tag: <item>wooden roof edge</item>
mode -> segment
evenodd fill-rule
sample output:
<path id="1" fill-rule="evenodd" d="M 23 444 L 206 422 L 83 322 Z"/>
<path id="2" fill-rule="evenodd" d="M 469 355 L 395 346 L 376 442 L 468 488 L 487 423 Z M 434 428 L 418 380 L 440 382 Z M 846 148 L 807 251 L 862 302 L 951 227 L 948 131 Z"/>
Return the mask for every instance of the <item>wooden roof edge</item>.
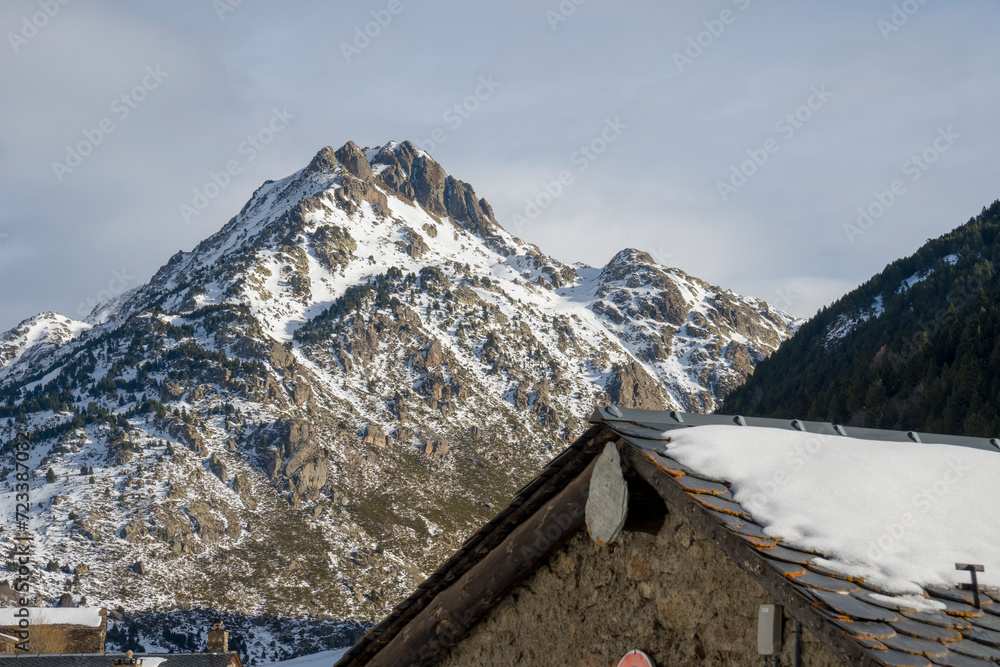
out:
<path id="1" fill-rule="evenodd" d="M 715 413 L 689 413 L 678 411 L 632 409 L 609 406 L 596 408 L 587 420 L 592 424 L 606 424 L 612 426 L 623 423 L 666 430 L 696 426 L 718 425 L 775 428 L 813 434 L 839 436 L 890 442 L 904 442 L 960 446 L 1000 453 L 1000 437 L 990 438 L 848 426 L 828 422 L 756 417 Z"/>
<path id="2" fill-rule="evenodd" d="M 818 602 L 808 597 L 794 584 L 767 563 L 763 556 L 721 523 L 704 507 L 700 504 L 670 475 L 660 468 L 641 450 L 630 444 L 621 449 L 627 464 L 659 493 L 666 503 L 680 512 L 702 534 L 738 566 L 752 576 L 795 619 L 809 630 L 845 663 L 862 667 L 881 667 L 882 663 L 878 662 L 818 612 Z"/>
<path id="3" fill-rule="evenodd" d="M 409 596 L 367 633 L 335 663 L 337 667 L 379 664 L 371 661 L 441 594 L 449 589 L 500 545 L 520 526 L 529 520 L 583 473 L 602 450 L 605 443 L 619 439 L 613 430 L 604 424 L 594 424 L 556 457 L 534 478 L 526 484 L 516 493 L 507 507 L 481 529 L 469 537 L 449 559 Z M 464 617 L 467 626 L 461 634 L 452 634 L 449 638 L 452 643 L 463 635 L 485 614 L 488 608 L 472 617 Z M 497 591 L 496 604 L 505 591 Z M 440 645 L 437 652 L 445 650 L 450 646 Z"/>

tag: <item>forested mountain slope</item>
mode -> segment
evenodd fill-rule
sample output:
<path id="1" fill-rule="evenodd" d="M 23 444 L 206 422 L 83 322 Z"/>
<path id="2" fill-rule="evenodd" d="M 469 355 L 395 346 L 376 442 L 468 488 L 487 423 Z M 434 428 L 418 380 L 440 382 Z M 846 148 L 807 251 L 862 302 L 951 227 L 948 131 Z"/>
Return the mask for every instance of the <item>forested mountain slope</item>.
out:
<path id="1" fill-rule="evenodd" d="M 749 380 L 725 399 L 723 411 L 734 414 L 824 420 L 851 425 L 992 437 L 1000 434 L 1000 283 L 996 268 L 1000 262 L 1000 200 L 960 227 L 923 245 L 914 255 L 891 263 L 885 270 L 816 315 L 768 359 L 759 364 Z"/>

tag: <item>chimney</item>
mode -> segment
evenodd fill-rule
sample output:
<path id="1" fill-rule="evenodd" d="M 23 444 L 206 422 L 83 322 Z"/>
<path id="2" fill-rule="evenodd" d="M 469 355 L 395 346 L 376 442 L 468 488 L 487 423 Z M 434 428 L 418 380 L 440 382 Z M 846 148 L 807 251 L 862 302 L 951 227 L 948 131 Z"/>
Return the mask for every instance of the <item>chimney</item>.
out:
<path id="1" fill-rule="evenodd" d="M 207 648 L 207 652 L 212 653 L 223 653 L 228 652 L 228 631 L 223 628 L 223 622 L 220 620 L 216 620 L 213 625 L 212 629 L 208 630 Z"/>

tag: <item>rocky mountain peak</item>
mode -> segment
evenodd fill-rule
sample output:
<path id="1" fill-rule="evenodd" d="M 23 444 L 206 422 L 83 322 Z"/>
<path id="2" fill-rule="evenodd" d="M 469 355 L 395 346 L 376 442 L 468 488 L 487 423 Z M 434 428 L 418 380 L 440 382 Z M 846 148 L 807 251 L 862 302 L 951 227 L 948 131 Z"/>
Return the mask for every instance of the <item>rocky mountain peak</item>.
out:
<path id="1" fill-rule="evenodd" d="M 335 154 L 336 159 L 342 164 L 349 173 L 358 178 L 364 180 L 370 179 L 372 175 L 372 169 L 366 156 L 356 144 L 352 141 L 348 141 L 345 145 L 338 150 Z"/>
<path id="2" fill-rule="evenodd" d="M 304 170 L 261 186 L 237 215 L 191 251 L 176 254 L 144 285 L 119 296 L 91 326 L 49 313 L 3 336 L 0 348 L 0 441 L 22 428 L 33 435 L 31 467 L 61 480 L 32 491 L 39 508 L 38 561 L 87 562 L 91 570 L 70 591 L 102 606 L 139 609 L 182 604 L 284 615 L 335 613 L 341 618 L 372 618 L 388 609 L 578 432 L 596 403 L 706 411 L 792 333 L 794 320 L 755 299 L 741 297 L 656 263 L 648 253 L 633 249 L 620 252 L 602 269 L 568 266 L 501 229 L 488 203 L 426 154 L 405 141 L 365 150 L 352 142 L 320 150 Z M 39 591 L 62 595 L 67 578 L 40 572 Z M 157 576 L 137 578 L 127 569 L 140 560 Z M 204 577 L 226 579 L 225 590 L 207 590 Z"/>
<path id="3" fill-rule="evenodd" d="M 640 264 L 653 265 L 657 264 L 649 253 L 633 248 L 627 248 L 618 252 L 607 264 L 608 267 L 616 267 L 623 265 L 630 267 Z"/>
<path id="4" fill-rule="evenodd" d="M 306 173 L 333 173 L 338 163 L 336 153 L 332 147 L 326 146 L 316 153 L 306 168 Z"/>

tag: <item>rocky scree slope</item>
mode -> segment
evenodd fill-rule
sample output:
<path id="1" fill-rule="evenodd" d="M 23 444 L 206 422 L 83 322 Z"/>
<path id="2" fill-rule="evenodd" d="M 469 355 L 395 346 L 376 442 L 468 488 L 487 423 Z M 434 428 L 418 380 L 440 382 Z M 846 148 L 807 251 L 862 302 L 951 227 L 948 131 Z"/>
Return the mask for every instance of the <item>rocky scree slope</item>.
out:
<path id="1" fill-rule="evenodd" d="M 514 490 L 581 429 L 594 404 L 709 411 L 790 334 L 798 323 L 762 301 L 733 294 L 655 262 L 643 251 L 623 250 L 601 269 L 561 263 L 500 228 L 488 203 L 406 141 L 364 151 L 353 144 L 321 150 L 305 169 L 261 186 L 237 216 L 190 252 L 179 252 L 145 284 L 95 309 L 84 323 L 46 312 L 5 334 L 0 346 L 0 435 L 5 443 L 20 429 L 32 434 L 32 509 L 40 569 L 36 582 L 47 601 L 62 594 L 131 612 L 205 607 L 231 613 L 343 619 L 376 619 L 408 592 L 471 532 L 501 509 Z M 9 516 L 13 514 L 11 459 L 7 456 L 2 498 Z M 12 535 L 4 530 L 0 538 L 9 550 Z"/>

